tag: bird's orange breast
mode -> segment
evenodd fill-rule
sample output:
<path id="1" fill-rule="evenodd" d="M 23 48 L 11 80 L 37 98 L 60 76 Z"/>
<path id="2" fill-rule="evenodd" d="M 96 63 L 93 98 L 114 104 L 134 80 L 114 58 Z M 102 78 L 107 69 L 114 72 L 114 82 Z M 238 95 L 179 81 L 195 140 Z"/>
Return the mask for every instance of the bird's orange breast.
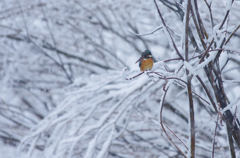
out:
<path id="1" fill-rule="evenodd" d="M 144 61 L 144 58 L 141 62 L 141 65 L 140 70 L 143 71 L 150 70 L 153 66 L 153 60 L 150 58 L 146 59 Z"/>

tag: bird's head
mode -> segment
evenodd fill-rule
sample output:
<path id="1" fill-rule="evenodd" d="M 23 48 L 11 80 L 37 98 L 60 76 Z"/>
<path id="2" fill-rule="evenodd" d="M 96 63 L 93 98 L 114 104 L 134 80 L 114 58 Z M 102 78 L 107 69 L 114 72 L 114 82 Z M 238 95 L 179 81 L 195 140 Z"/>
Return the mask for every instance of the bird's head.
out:
<path id="1" fill-rule="evenodd" d="M 140 59 L 136 61 L 136 63 L 140 61 L 145 59 L 152 58 L 152 55 L 150 51 L 149 50 L 145 50 L 142 54 L 140 58 L 138 58 Z"/>

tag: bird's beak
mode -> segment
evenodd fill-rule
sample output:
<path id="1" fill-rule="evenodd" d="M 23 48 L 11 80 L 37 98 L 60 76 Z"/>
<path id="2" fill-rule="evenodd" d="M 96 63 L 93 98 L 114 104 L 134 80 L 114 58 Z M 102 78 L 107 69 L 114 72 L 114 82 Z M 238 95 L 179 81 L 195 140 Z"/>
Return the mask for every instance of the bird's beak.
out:
<path id="1" fill-rule="evenodd" d="M 140 61 L 143 60 L 143 57 L 140 57 L 136 62 L 135 64 Z"/>

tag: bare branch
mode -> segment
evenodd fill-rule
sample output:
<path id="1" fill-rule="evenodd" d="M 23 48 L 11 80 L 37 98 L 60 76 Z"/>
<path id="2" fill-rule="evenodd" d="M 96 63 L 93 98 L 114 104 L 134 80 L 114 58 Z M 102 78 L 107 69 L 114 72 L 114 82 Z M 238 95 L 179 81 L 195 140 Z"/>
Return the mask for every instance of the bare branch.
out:
<path id="1" fill-rule="evenodd" d="M 148 35 L 153 34 L 159 30 L 163 28 L 163 26 L 160 26 L 156 28 L 152 31 L 147 33 L 140 34 L 136 34 L 130 31 L 127 31 L 130 33 L 136 36 L 144 36 Z"/>

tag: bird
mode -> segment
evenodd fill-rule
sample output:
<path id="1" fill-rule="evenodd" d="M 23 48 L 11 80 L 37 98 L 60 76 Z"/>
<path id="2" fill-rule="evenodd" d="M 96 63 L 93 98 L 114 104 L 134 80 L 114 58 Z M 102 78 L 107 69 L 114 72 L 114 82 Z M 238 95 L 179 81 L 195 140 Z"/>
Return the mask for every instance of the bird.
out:
<path id="1" fill-rule="evenodd" d="M 139 66 L 141 71 L 144 71 L 151 70 L 151 69 L 153 66 L 154 60 L 153 60 L 151 52 L 149 50 L 145 50 L 142 54 L 140 58 L 136 61 L 136 63 L 139 62 Z"/>

